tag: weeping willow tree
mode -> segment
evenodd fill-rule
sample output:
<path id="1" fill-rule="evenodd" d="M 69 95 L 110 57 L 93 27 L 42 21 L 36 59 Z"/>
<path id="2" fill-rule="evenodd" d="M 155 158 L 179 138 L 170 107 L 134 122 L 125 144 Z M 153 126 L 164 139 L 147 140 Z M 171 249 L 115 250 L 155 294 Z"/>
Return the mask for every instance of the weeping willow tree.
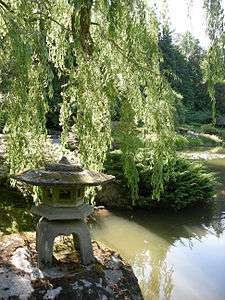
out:
<path id="1" fill-rule="evenodd" d="M 204 0 L 204 7 L 206 12 L 207 22 L 207 31 L 210 42 L 210 44 L 205 62 L 203 66 L 203 70 L 205 77 L 206 82 L 207 80 L 209 93 L 212 103 L 212 116 L 213 122 L 215 125 L 216 115 L 216 110 L 215 87 L 216 83 L 218 83 L 224 80 L 225 72 L 225 34 L 224 27 L 225 25 L 224 12 L 222 4 L 223 0 Z"/>
<path id="2" fill-rule="evenodd" d="M 69 132 L 73 131 L 78 139 L 79 152 L 83 163 L 92 169 L 101 170 L 112 140 L 111 121 L 116 105 L 120 103 L 119 139 L 123 156 L 124 173 L 132 191 L 133 205 L 138 195 L 138 173 L 134 162 L 140 148 L 138 134 L 141 126 L 144 139 L 143 149 L 148 149 L 147 161 L 152 171 L 153 198 L 158 198 L 163 188 L 163 164 L 174 153 L 173 147 L 174 133 L 173 118 L 176 95 L 160 72 L 160 64 L 161 58 L 158 47 L 159 25 L 155 12 L 145 4 L 144 0 L 107 1 L 101 0 L 0 0 L 0 23 L 1 47 L 0 70 L 7 59 L 13 63 L 13 77 L 11 89 L 7 96 L 7 119 L 6 128 L 8 149 L 7 153 L 11 174 L 39 164 L 44 159 L 42 145 L 46 137 L 45 116 L 48 110 L 47 98 L 52 97 L 52 64 L 60 76 L 67 78 L 62 91 L 63 102 L 61 107 L 60 122 L 62 129 L 62 141 L 66 140 Z"/>

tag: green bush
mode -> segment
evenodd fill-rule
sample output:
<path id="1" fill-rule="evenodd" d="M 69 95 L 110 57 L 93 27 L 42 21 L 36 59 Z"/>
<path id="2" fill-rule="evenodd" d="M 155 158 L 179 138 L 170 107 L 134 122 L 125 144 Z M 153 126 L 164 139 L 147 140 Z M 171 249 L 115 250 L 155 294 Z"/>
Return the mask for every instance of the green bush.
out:
<path id="1" fill-rule="evenodd" d="M 188 123 L 197 123 L 206 124 L 212 122 L 212 115 L 211 111 L 196 111 L 190 110 L 186 112 L 185 118 L 185 122 Z"/>
<path id="2" fill-rule="evenodd" d="M 218 128 L 210 124 L 205 124 L 200 127 L 200 131 L 204 133 L 217 135 L 220 136 L 225 136 L 225 130 L 220 128 Z"/>
<path id="3" fill-rule="evenodd" d="M 176 157 L 169 162 L 164 167 L 164 177 L 167 178 L 164 183 L 164 190 L 161 194 L 159 203 L 155 204 L 156 206 L 165 207 L 170 207 L 176 209 L 182 209 L 189 206 L 204 204 L 208 203 L 210 199 L 212 199 L 215 193 L 215 175 L 207 170 L 205 166 L 201 163 L 191 162 L 185 159 Z M 147 198 L 144 202 L 146 203 L 146 200 L 151 201 L 149 198 L 149 194 L 151 193 L 151 173 L 147 170 L 142 170 L 140 173 L 140 196 L 143 198 Z"/>
<path id="4" fill-rule="evenodd" d="M 177 134 L 175 138 L 175 144 L 176 150 L 181 150 L 189 146 L 189 142 L 186 136 L 179 134 Z"/>
<path id="5" fill-rule="evenodd" d="M 199 205 L 208 203 L 213 197 L 215 193 L 214 187 L 215 185 L 215 175 L 211 172 L 209 172 L 203 164 L 192 162 L 182 158 L 175 157 L 164 163 L 163 167 L 164 191 L 162 192 L 159 200 L 152 200 L 152 171 L 150 166 L 144 165 L 140 157 L 136 164 L 139 175 L 139 198 L 137 202 L 137 206 L 142 207 L 157 207 L 179 209 L 194 205 Z M 104 167 L 108 173 L 115 175 L 117 179 L 127 191 L 128 199 L 130 194 L 126 179 L 123 174 L 122 165 L 122 159 L 121 152 L 117 150 L 110 153 Z"/>
<path id="6" fill-rule="evenodd" d="M 184 135 L 177 134 L 175 140 L 175 144 L 176 150 L 182 150 L 189 147 L 195 147 L 204 146 L 206 142 L 207 143 L 212 141 L 208 139 L 203 137 L 198 136 Z"/>
<path id="7" fill-rule="evenodd" d="M 212 147 L 217 146 L 221 144 L 221 142 L 219 142 L 209 137 L 202 135 L 183 135 L 177 134 L 175 140 L 175 144 L 176 150 L 182 150 L 186 148 L 197 147 L 203 147 L 201 146 Z"/>
<path id="8" fill-rule="evenodd" d="M 35 216 L 31 213 L 32 199 L 28 198 L 25 198 L 19 193 L 15 190 L 10 190 L 9 188 L 1 186 L 0 201 L 0 233 L 8 234 L 18 232 L 27 231 L 31 231 L 35 230 L 35 227 L 38 221 L 38 217 Z"/>

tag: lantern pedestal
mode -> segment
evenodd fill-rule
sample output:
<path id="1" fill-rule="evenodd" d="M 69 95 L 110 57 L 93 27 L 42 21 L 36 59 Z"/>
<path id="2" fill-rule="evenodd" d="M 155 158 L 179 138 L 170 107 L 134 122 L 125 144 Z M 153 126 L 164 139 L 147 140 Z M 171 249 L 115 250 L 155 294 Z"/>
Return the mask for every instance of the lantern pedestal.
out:
<path id="1" fill-rule="evenodd" d="M 41 218 L 37 225 L 36 232 L 36 245 L 38 256 L 38 262 L 39 266 L 46 265 L 46 264 L 51 265 L 53 256 L 53 246 L 55 238 L 60 235 L 67 235 L 72 234 L 74 238 L 74 245 L 77 237 L 79 241 L 80 255 L 82 264 L 87 265 L 95 261 L 94 259 L 92 247 L 90 233 L 87 225 L 81 220 L 60 220 L 50 221 L 45 218 Z"/>

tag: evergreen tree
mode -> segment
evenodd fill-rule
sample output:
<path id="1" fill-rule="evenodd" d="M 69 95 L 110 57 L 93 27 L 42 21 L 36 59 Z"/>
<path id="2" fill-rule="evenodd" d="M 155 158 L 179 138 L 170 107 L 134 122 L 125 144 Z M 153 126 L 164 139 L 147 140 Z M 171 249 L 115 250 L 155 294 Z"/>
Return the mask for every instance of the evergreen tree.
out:
<path id="1" fill-rule="evenodd" d="M 166 72 L 166 76 L 173 89 L 183 96 L 183 103 L 187 110 L 197 111 L 210 109 L 210 99 L 207 90 L 207 85 L 203 83 L 203 75 L 201 67 L 201 64 L 204 57 L 205 53 L 198 43 L 200 42 L 196 39 L 188 32 L 178 37 L 175 43 L 172 39 L 172 33 L 168 30 L 164 30 L 159 42 L 159 44 L 163 57 L 163 61 L 160 68 Z"/>

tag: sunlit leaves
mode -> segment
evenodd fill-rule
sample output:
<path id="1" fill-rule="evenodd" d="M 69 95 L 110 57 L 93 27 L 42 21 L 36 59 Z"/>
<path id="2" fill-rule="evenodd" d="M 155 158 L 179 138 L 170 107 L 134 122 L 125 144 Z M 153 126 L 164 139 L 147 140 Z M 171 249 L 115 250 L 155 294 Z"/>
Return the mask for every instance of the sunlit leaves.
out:
<path id="1" fill-rule="evenodd" d="M 216 118 L 215 103 L 215 84 L 223 80 L 224 78 L 225 56 L 225 45 L 224 22 L 225 22 L 224 13 L 222 6 L 222 0 L 204 0 L 204 7 L 206 11 L 207 17 L 207 31 L 210 41 L 210 46 L 207 54 L 207 58 L 203 65 L 203 69 L 205 77 L 205 79 L 208 83 L 208 88 L 210 96 L 212 101 L 213 121 L 214 123 Z"/>
<path id="2" fill-rule="evenodd" d="M 124 173 L 132 190 L 133 205 L 138 193 L 138 174 L 135 163 L 140 147 L 148 149 L 152 159 L 144 161 L 153 172 L 153 197 L 158 199 L 163 188 L 162 180 L 163 162 L 173 155 L 173 109 L 176 96 L 160 72 L 159 66 L 161 58 L 158 48 L 159 25 L 155 13 L 146 7 L 145 2 L 141 0 L 111 1 L 100 0 L 92 1 L 53 0 L 43 1 L 26 1 L 22 0 L 17 2 L 11 1 L 13 13 L 8 12 L 8 18 L 5 22 L 9 36 L 11 57 L 15 62 L 15 74 L 8 108 L 9 116 L 7 121 L 8 143 L 8 155 L 12 172 L 34 165 L 41 160 L 42 151 L 39 146 L 44 137 L 46 105 L 46 95 L 51 93 L 51 64 L 57 69 L 59 78 L 64 78 L 62 89 L 63 100 L 60 119 L 63 130 L 62 136 L 64 141 L 71 130 L 75 133 L 82 162 L 88 167 L 101 170 L 112 141 L 112 126 L 111 122 L 115 107 L 119 104 L 119 121 L 117 134 L 123 155 L 123 165 Z M 145 142 L 140 144 L 140 135 Z M 15 17 L 12 23 L 12 13 Z"/>
<path id="3" fill-rule="evenodd" d="M 31 4 L 21 1 L 13 5 L 13 12 L 5 12 L 2 14 L 6 27 L 7 41 L 8 47 L 4 52 L 11 57 L 13 64 L 13 72 L 10 92 L 4 96 L 8 98 L 6 107 L 7 113 L 7 117 L 5 131 L 7 135 L 7 158 L 10 165 L 10 170 L 12 174 L 28 167 L 32 167 L 42 160 L 43 150 L 40 146 L 43 142 L 45 130 L 45 115 L 47 108 L 45 97 L 45 88 L 48 83 L 46 79 L 46 66 L 41 65 L 41 60 L 47 61 L 43 59 L 42 54 L 37 52 L 38 47 L 33 45 L 38 41 L 35 35 L 37 28 L 35 23 L 31 23 L 29 19 L 32 9 Z"/>

